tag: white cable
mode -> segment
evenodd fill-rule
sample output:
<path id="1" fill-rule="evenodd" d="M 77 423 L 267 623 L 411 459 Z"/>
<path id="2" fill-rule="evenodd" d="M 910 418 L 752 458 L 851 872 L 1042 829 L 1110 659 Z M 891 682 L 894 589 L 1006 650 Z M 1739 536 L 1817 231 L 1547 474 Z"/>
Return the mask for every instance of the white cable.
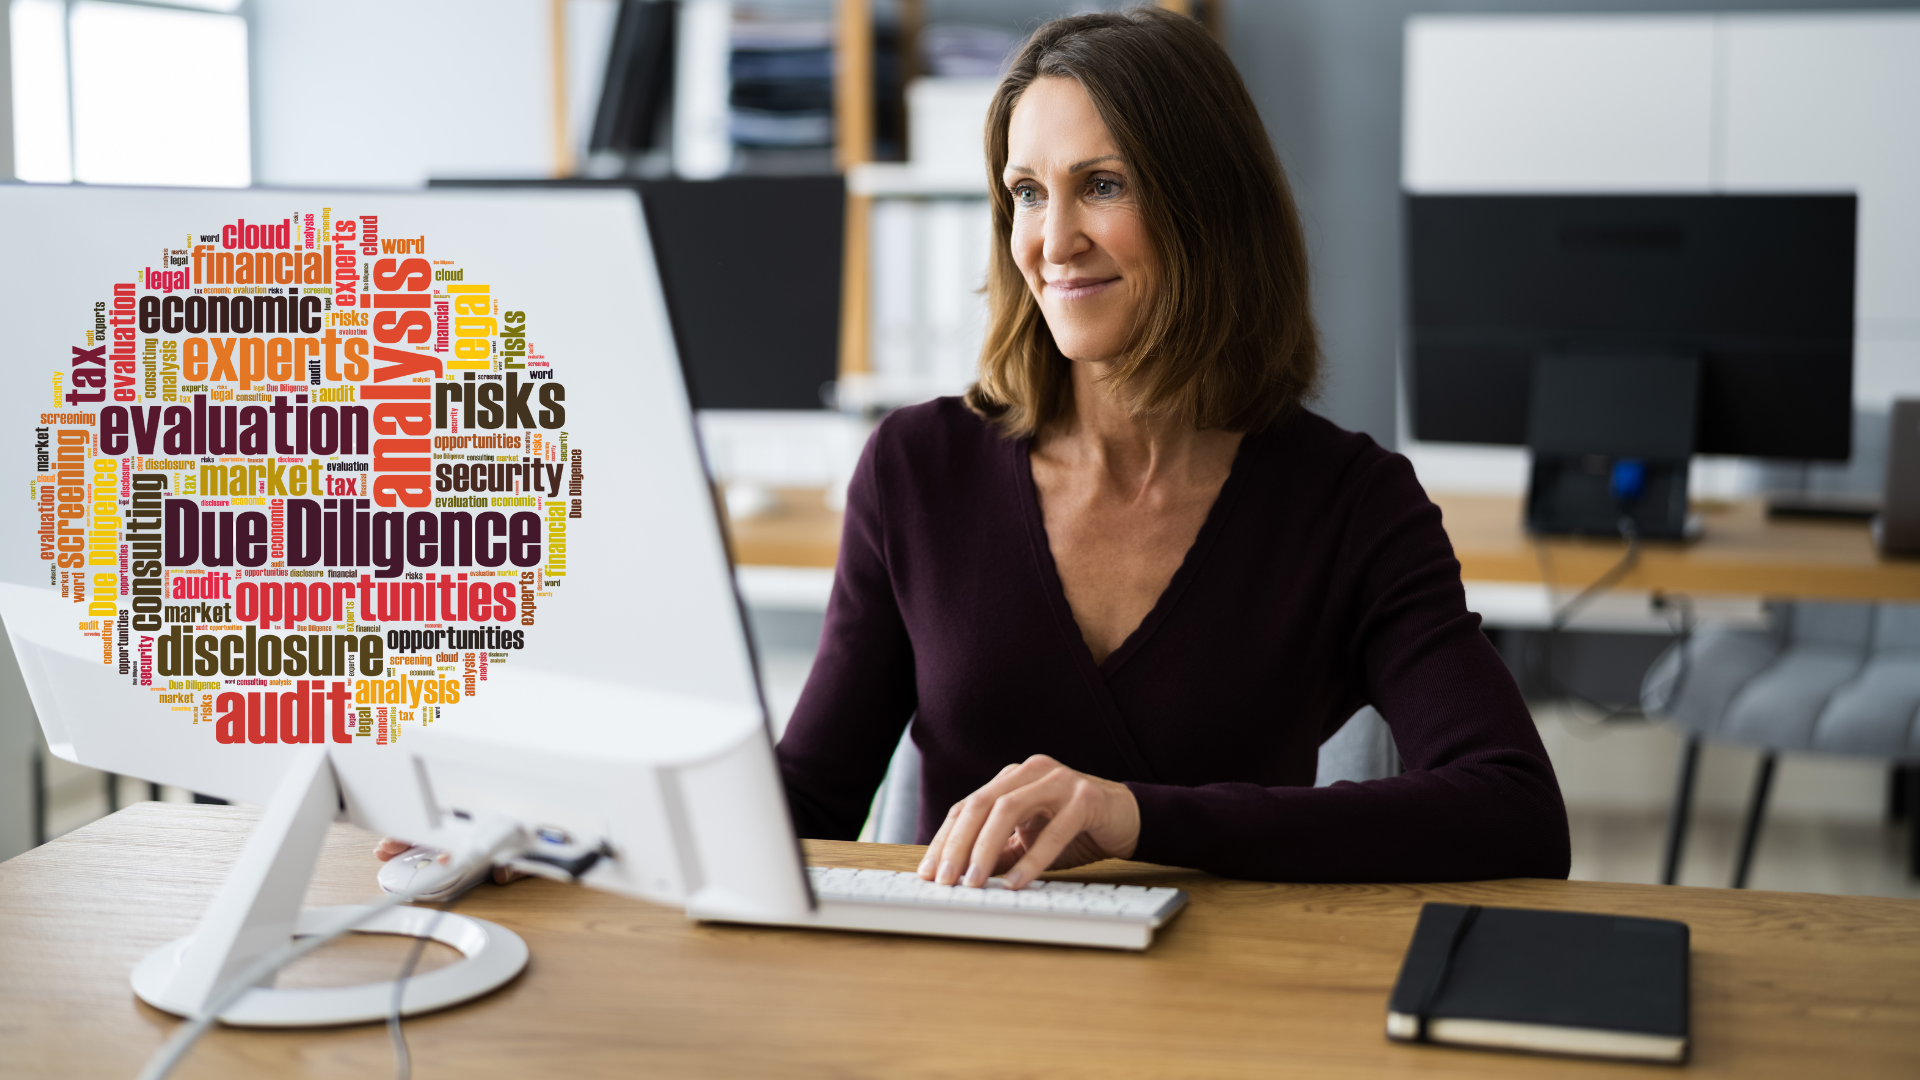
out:
<path id="1" fill-rule="evenodd" d="M 288 944 L 259 959 L 212 994 L 207 1005 L 175 1030 L 170 1037 L 150 1058 L 136 1080 L 163 1080 L 213 1023 L 236 1000 L 287 965 L 348 932 L 379 913 L 416 899 L 417 893 L 395 893 L 340 916 L 333 923 L 315 934 L 294 938 Z M 484 842 L 468 848 L 453 876 L 462 876 L 481 860 L 493 861 L 507 848 L 524 846 L 524 834 L 516 823 L 497 826 Z"/>
<path id="2" fill-rule="evenodd" d="M 441 909 L 437 910 L 422 934 L 417 937 L 399 975 L 394 981 L 394 988 L 386 1024 L 395 1054 L 397 1080 L 411 1080 L 410 1053 L 402 1027 L 403 996 L 405 988 L 412 976 L 435 930 L 448 912 L 463 897 L 455 895 Z"/>

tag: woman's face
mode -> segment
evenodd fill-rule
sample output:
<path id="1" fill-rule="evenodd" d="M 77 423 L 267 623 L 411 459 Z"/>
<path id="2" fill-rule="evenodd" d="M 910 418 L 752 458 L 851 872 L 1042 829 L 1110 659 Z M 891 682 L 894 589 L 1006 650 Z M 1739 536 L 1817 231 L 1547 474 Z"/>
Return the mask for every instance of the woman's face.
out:
<path id="1" fill-rule="evenodd" d="M 1036 80 L 1025 90 L 1010 116 L 1008 161 L 1002 178 L 1014 201 L 1011 253 L 1040 307 L 1055 341 L 1067 358 L 1084 363 L 1118 360 L 1157 294 L 1158 262 L 1134 193 L 1130 168 L 1084 89 L 1074 79 L 1050 77 Z"/>

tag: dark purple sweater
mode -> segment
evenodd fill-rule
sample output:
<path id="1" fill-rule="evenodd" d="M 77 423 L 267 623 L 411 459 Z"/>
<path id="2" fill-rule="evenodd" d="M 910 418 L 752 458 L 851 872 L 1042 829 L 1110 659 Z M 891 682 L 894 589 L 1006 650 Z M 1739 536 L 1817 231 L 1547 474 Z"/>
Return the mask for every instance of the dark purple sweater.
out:
<path id="1" fill-rule="evenodd" d="M 1512 677 L 1465 607 L 1459 569 L 1440 518 L 1404 458 L 1306 411 L 1242 442 L 1230 474 L 1185 560 L 1144 622 L 1102 664 L 1094 664 L 1059 585 L 1032 479 L 1028 441 L 1006 439 L 952 398 L 892 412 L 871 437 L 850 486 L 842 545 L 819 655 L 778 752 L 796 825 L 804 837 L 853 839 L 909 718 L 924 759 L 918 838 L 928 841 L 949 807 L 1009 765 L 1043 752 L 1080 771 L 1127 784 L 1138 800 L 1143 826 L 1134 858 L 1252 880 L 1413 881 L 1566 876 L 1570 860 L 1567 821 L 1554 774 Z M 1389 722 L 1406 771 L 1395 778 L 1314 788 L 1318 746 L 1358 709 L 1372 703 Z"/>

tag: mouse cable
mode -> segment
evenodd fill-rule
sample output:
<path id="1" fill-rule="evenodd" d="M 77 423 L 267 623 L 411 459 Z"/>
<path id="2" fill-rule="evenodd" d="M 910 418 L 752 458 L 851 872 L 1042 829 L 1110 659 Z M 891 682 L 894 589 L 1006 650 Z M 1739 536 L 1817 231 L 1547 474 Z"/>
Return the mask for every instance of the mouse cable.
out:
<path id="1" fill-rule="evenodd" d="M 476 881 L 456 896 L 448 898 L 429 923 L 423 934 L 418 935 L 396 979 L 386 1024 L 394 1049 L 397 1080 L 411 1080 L 410 1051 L 403 1028 L 402 1008 L 404 989 L 414 972 L 428 942 L 442 919 L 479 884 L 482 879 Z M 569 880 L 577 883 L 600 859 L 613 855 L 610 846 L 603 841 L 599 848 L 571 858 L 564 858 L 536 852 L 522 852 L 519 859 L 547 864 L 565 872 Z"/>
<path id="2" fill-rule="evenodd" d="M 422 933 L 417 935 L 396 979 L 386 1023 L 394 1049 L 396 1076 L 399 1080 L 410 1080 L 411 1074 L 410 1052 L 402 1026 L 402 1006 L 405 986 L 413 975 L 428 943 L 444 917 L 471 891 L 471 887 L 459 895 L 450 898 L 439 908 Z"/>
<path id="3" fill-rule="evenodd" d="M 349 932 L 381 912 L 417 899 L 414 893 L 395 893 L 343 914 L 317 933 L 294 938 L 282 947 L 262 957 L 214 992 L 206 1006 L 176 1028 L 167 1041 L 153 1053 L 136 1080 L 164 1080 L 224 1011 L 245 994 L 294 961 Z M 507 823 L 489 832 L 460 859 L 458 873 L 464 873 L 480 860 L 489 861 L 525 845 L 525 835 L 517 824 Z"/>

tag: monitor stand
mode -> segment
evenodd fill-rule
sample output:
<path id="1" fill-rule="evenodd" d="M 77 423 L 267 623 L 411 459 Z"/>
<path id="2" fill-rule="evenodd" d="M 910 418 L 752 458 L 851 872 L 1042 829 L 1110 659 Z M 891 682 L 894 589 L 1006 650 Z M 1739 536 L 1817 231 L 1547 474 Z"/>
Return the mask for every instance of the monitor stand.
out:
<path id="1" fill-rule="evenodd" d="M 344 804 L 325 746 L 303 747 L 192 934 L 152 951 L 132 972 L 132 989 L 146 1003 L 177 1016 L 195 1016 L 210 1005 L 216 991 L 262 957 L 338 919 L 349 907 L 302 908 L 301 903 L 330 823 L 341 815 Z M 462 952 L 463 960 L 408 979 L 399 1008 L 401 1016 L 431 1011 L 484 995 L 514 978 L 526 965 L 529 950 L 517 933 L 482 919 L 401 905 L 372 917 L 354 931 L 429 938 Z M 218 1016 L 223 1023 L 239 1026 L 280 1027 L 329 1026 L 382 1021 L 393 1011 L 395 982 L 389 981 L 344 987 L 280 989 L 262 985 L 240 997 Z"/>
<path id="2" fill-rule="evenodd" d="M 1696 428 L 1700 365 L 1698 355 L 1657 351 L 1578 350 L 1537 355 L 1529 392 L 1528 444 L 1533 456 L 1525 520 L 1533 533 L 1685 540 L 1698 536 L 1698 525 L 1689 528 L 1688 475 Z"/>

